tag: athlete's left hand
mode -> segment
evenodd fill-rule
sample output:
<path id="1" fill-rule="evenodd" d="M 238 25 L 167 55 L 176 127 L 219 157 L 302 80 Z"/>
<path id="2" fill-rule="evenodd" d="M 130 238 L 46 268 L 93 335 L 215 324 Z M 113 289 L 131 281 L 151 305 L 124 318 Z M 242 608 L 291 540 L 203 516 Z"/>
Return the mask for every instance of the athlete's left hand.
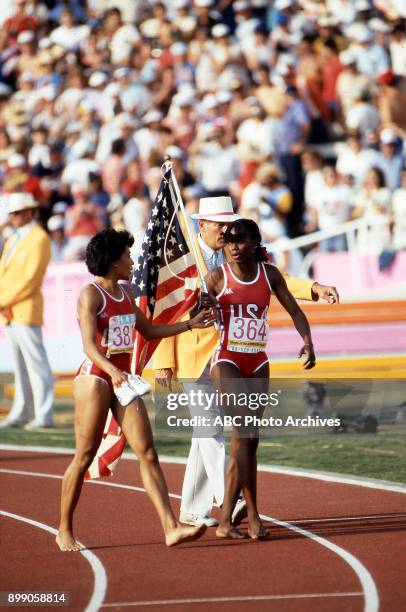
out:
<path id="1" fill-rule="evenodd" d="M 323 285 L 317 282 L 312 284 L 312 293 L 316 300 L 316 301 L 321 298 L 331 304 L 339 303 L 339 296 L 338 292 L 336 288 L 332 286 Z"/>
<path id="2" fill-rule="evenodd" d="M 303 356 L 307 357 L 306 358 L 303 363 L 303 368 L 306 369 L 312 369 L 316 364 L 316 357 L 314 351 L 313 345 L 311 344 L 304 344 L 301 349 L 299 353 L 299 359 Z"/>

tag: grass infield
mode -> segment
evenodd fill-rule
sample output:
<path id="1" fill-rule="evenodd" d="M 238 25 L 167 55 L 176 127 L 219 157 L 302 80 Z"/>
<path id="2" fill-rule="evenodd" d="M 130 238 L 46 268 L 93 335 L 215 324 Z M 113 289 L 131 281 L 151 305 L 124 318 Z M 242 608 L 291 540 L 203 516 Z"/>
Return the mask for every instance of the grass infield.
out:
<path id="1" fill-rule="evenodd" d="M 315 433 L 309 432 L 279 434 L 278 432 L 260 442 L 257 459 L 261 463 L 318 470 L 374 478 L 396 482 L 406 483 L 406 425 L 380 425 L 376 434 L 361 434 L 351 433 L 334 435 L 328 432 Z M 0 443 L 27 446 L 50 446 L 68 448 L 74 448 L 73 421 L 72 404 L 59 401 L 55 411 L 56 428 L 29 432 L 20 429 L 8 429 L 0 430 Z M 191 440 L 185 435 L 177 438 L 160 435 L 155 438 L 158 452 L 166 455 L 187 457 Z"/>

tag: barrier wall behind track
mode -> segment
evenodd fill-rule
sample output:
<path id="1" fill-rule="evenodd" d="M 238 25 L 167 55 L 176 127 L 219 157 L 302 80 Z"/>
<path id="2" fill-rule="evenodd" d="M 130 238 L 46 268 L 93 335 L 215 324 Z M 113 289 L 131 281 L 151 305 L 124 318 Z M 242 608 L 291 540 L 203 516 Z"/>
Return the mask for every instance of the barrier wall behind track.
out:
<path id="1" fill-rule="evenodd" d="M 71 371 L 77 368 L 83 356 L 81 341 L 76 316 L 76 302 L 81 287 L 91 279 L 83 263 L 50 264 L 44 283 L 43 289 L 45 306 L 43 334 L 52 369 L 56 371 Z M 316 278 L 322 282 L 334 283 L 339 289 L 341 294 L 349 296 L 356 289 L 358 294 L 364 290 L 391 285 L 395 286 L 406 279 L 406 252 L 399 254 L 394 266 L 389 272 L 383 274 L 377 271 L 375 263 L 369 258 L 361 258 L 362 275 L 355 279 L 351 273 L 352 255 L 348 253 L 326 254 L 317 254 Z M 327 353 L 398 351 L 406 346 L 406 326 L 397 323 L 380 330 L 380 336 L 371 336 L 374 331 L 370 325 L 365 330 L 359 325 L 353 329 L 349 326 L 341 326 L 339 343 L 334 332 L 334 325 L 322 326 L 314 331 L 315 337 L 319 337 L 318 347 L 320 352 Z M 295 356 L 301 340 L 293 329 L 278 329 L 271 332 L 269 350 L 270 354 L 276 356 Z M 0 371 L 11 371 L 11 353 L 4 327 L 0 326 Z"/>

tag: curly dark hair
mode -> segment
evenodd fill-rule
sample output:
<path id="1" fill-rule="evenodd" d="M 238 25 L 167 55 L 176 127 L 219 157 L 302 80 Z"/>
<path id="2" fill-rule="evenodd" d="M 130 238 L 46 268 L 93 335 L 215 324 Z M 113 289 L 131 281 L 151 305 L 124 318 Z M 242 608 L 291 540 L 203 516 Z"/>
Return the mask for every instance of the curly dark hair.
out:
<path id="1" fill-rule="evenodd" d="M 226 243 L 233 242 L 233 237 L 232 230 L 234 230 L 234 234 L 238 235 L 239 238 L 243 239 L 247 237 L 251 238 L 253 240 L 258 242 L 258 246 L 255 250 L 255 261 L 260 262 L 269 260 L 266 250 L 261 244 L 262 237 L 258 225 L 253 220 L 242 218 L 231 223 L 228 226 L 224 235 L 224 239 Z"/>
<path id="2" fill-rule="evenodd" d="M 85 262 L 90 273 L 96 276 L 104 276 L 108 271 L 112 263 L 118 260 L 123 254 L 127 246 L 130 247 L 134 244 L 134 239 L 130 233 L 126 231 L 117 231 L 110 228 L 103 230 L 95 235 L 88 244 L 86 249 Z"/>

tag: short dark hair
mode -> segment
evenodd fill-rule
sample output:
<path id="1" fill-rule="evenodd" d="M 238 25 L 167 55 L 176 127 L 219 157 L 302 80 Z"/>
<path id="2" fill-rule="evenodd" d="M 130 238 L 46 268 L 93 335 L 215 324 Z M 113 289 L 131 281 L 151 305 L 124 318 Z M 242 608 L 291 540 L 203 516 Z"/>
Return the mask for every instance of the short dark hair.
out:
<path id="1" fill-rule="evenodd" d="M 386 186 L 386 182 L 385 175 L 383 171 L 380 167 L 375 166 L 371 166 L 368 170 L 374 173 L 376 177 L 378 182 L 379 188 L 382 188 Z"/>
<path id="2" fill-rule="evenodd" d="M 134 244 L 134 239 L 130 233 L 126 231 L 118 231 L 110 228 L 101 231 L 92 238 L 88 244 L 86 249 L 85 262 L 90 273 L 96 276 L 104 276 L 108 271 L 111 265 L 119 259 L 123 254 L 127 246 L 130 247 Z"/>
<path id="3" fill-rule="evenodd" d="M 113 142 L 111 146 L 111 153 L 117 155 L 123 155 L 126 151 L 126 145 L 124 139 L 120 138 L 116 138 Z"/>
<path id="4" fill-rule="evenodd" d="M 269 259 L 267 255 L 266 250 L 261 244 L 262 238 L 258 225 L 251 219 L 242 218 L 231 223 L 228 226 L 224 235 L 225 243 L 230 242 L 230 238 L 234 229 L 234 233 L 238 234 L 242 237 L 248 237 L 252 240 L 258 242 L 258 246 L 255 250 L 255 261 L 259 262 L 264 261 L 268 261 Z"/>

